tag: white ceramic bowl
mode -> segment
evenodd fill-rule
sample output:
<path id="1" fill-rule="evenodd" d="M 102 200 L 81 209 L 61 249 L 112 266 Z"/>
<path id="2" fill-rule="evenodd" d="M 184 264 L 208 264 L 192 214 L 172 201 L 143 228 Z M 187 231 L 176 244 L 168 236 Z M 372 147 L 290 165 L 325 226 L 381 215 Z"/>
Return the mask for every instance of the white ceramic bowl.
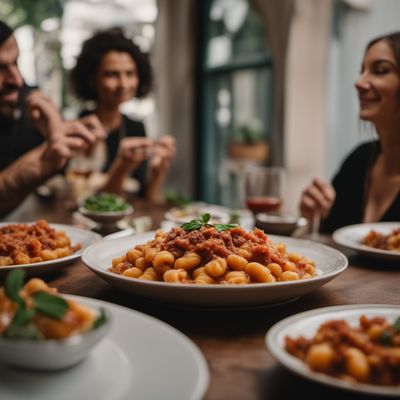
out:
<path id="1" fill-rule="evenodd" d="M 106 320 L 100 327 L 62 340 L 54 339 L 33 340 L 23 339 L 11 339 L 0 337 L 0 361 L 10 365 L 26 369 L 47 371 L 64 369 L 72 366 L 83 360 L 93 348 L 108 332 L 111 326 L 110 314 L 105 308 Z"/>
<path id="2" fill-rule="evenodd" d="M 117 211 L 108 211 L 110 212 L 102 211 L 94 211 L 86 209 L 84 206 L 79 207 L 78 211 L 83 215 L 100 224 L 113 224 L 120 220 L 129 215 L 133 213 L 133 206 L 129 205 L 125 210 Z"/>
<path id="3" fill-rule="evenodd" d="M 282 235 L 289 235 L 293 234 L 296 229 L 303 227 L 307 225 L 307 221 L 304 217 L 299 217 L 287 214 L 279 215 L 275 215 L 264 213 L 256 214 L 256 226 L 261 229 L 267 234 Z"/>

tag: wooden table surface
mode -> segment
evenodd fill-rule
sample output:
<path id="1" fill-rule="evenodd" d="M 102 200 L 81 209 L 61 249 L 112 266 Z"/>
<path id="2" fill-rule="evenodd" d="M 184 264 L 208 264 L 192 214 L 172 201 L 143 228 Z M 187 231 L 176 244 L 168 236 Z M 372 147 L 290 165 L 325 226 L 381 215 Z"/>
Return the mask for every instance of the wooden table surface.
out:
<path id="1" fill-rule="evenodd" d="M 119 304 L 146 313 L 162 320 L 180 330 L 195 342 L 206 358 L 210 372 L 210 384 L 205 396 L 206 400 L 227 399 L 291 399 L 360 399 L 366 397 L 320 385 L 296 376 L 283 368 L 274 360 L 265 347 L 265 334 L 273 324 L 290 315 L 320 307 L 339 305 L 376 303 L 398 305 L 400 297 L 400 265 L 376 260 L 369 260 L 347 253 L 349 260 L 349 266 L 346 271 L 329 283 L 316 291 L 292 302 L 273 307 L 266 307 L 249 310 L 209 311 L 153 303 L 114 288 L 85 267 L 80 260 L 61 270 L 44 277 L 49 284 L 58 288 L 60 292 L 91 297 Z M 71 212 L 50 201 L 45 202 L 32 196 L 22 207 L 4 220 L 13 221 L 32 221 L 39 218 L 44 218 L 53 223 L 71 223 Z M 158 228 L 166 208 L 162 206 L 151 206 L 144 204 L 135 204 L 135 216 L 148 215 L 153 218 L 153 228 Z M 324 238 L 325 242 L 331 243 L 330 238 Z"/>

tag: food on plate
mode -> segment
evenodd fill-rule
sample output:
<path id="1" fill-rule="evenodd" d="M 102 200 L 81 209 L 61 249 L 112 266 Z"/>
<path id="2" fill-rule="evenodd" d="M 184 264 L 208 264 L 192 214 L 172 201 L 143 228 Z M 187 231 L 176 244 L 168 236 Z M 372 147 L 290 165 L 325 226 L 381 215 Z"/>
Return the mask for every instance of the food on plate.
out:
<path id="1" fill-rule="evenodd" d="M 222 284 L 269 283 L 280 281 L 289 281 L 310 278 L 316 274 L 315 262 L 299 254 L 287 252 L 284 243 L 274 244 L 263 231 L 256 228 L 249 232 L 236 225 L 211 224 L 209 214 L 204 214 L 200 217 L 184 224 L 180 227 L 172 228 L 169 232 L 157 231 L 153 240 L 135 246 L 119 257 L 112 260 L 112 266 L 109 271 L 128 277 L 145 280 L 160 281 L 175 283 Z"/>
<path id="2" fill-rule="evenodd" d="M 65 232 L 56 230 L 49 225 L 47 221 L 40 220 L 35 223 L 30 225 L 21 223 L 15 224 L 11 224 L 0 227 L 0 266 L 4 266 L 26 264 L 52 260 L 68 256 L 72 254 L 81 248 L 80 243 L 72 245 L 69 237 Z"/>
<path id="3" fill-rule="evenodd" d="M 61 339 L 82 333 L 97 327 L 105 322 L 105 315 L 102 310 L 99 316 L 95 311 L 72 300 L 65 299 L 58 294 L 56 288 L 50 288 L 42 279 L 33 278 L 23 285 L 24 275 L 22 269 L 15 269 L 8 274 L 5 282 L 5 286 L 0 288 L 0 336 L 5 338 L 20 339 Z"/>
<path id="4" fill-rule="evenodd" d="M 359 326 L 354 327 L 344 320 L 330 320 L 322 324 L 313 338 L 306 338 L 302 336 L 297 338 L 285 337 L 285 348 L 292 355 L 302 360 L 313 370 L 334 376 L 348 381 L 359 382 L 381 385 L 400 385 L 400 317 L 393 323 L 382 317 L 369 317 L 362 315 L 359 320 Z"/>
<path id="5" fill-rule="evenodd" d="M 99 212 L 114 212 L 123 211 L 128 208 L 128 204 L 125 200 L 120 197 L 110 193 L 102 193 L 95 195 L 88 198 L 84 201 L 83 207 L 90 211 Z"/>
<path id="6" fill-rule="evenodd" d="M 362 243 L 367 246 L 383 250 L 386 250 L 400 252 L 400 227 L 386 235 L 382 233 L 372 230 L 363 238 Z"/>

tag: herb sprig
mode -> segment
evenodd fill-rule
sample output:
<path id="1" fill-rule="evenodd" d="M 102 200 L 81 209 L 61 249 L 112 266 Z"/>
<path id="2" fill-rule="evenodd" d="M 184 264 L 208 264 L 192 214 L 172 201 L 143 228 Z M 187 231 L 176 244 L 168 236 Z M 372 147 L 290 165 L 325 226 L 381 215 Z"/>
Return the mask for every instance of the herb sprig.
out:
<path id="1" fill-rule="evenodd" d="M 24 283 L 24 272 L 19 269 L 13 269 L 7 276 L 5 282 L 5 293 L 8 298 L 18 304 L 18 306 L 11 322 L 5 331 L 4 336 L 8 338 L 19 339 L 32 339 L 37 340 L 42 337 L 38 329 L 34 324 L 32 320 L 35 315 L 39 313 L 53 319 L 61 320 L 67 312 L 69 307 L 67 302 L 64 298 L 42 291 L 35 292 L 32 296 L 33 300 L 33 306 L 27 307 L 25 300 L 21 297 L 20 292 Z M 100 313 L 94 322 L 91 329 L 96 329 L 102 325 L 107 321 L 107 316 L 105 310 L 101 307 Z"/>
<path id="2" fill-rule="evenodd" d="M 40 339 L 40 333 L 36 327 L 32 322 L 33 317 L 38 313 L 40 313 L 54 319 L 62 319 L 68 309 L 68 304 L 65 299 L 46 292 L 40 291 L 36 292 L 32 295 L 33 299 L 33 307 L 27 307 L 25 300 L 21 297 L 19 293 L 23 286 L 24 278 L 24 272 L 19 269 L 14 269 L 7 275 L 5 283 L 5 293 L 10 299 L 18 304 L 18 306 L 11 322 L 4 333 L 7 338 L 17 338 Z"/>
<path id="3" fill-rule="evenodd" d="M 200 218 L 194 219 L 188 222 L 181 225 L 181 228 L 185 230 L 186 231 L 191 231 L 198 230 L 202 227 L 204 226 L 209 227 L 213 227 L 219 232 L 220 232 L 231 229 L 237 227 L 237 224 L 217 224 L 219 223 L 214 224 L 210 223 L 211 215 L 208 213 L 204 213 L 206 214 L 201 214 Z"/>
<path id="4" fill-rule="evenodd" d="M 392 344 L 392 339 L 393 335 L 399 333 L 400 331 L 400 317 L 398 317 L 395 321 L 392 326 L 390 330 L 384 330 L 381 334 L 379 341 L 383 346 L 388 346 L 389 348 Z"/>

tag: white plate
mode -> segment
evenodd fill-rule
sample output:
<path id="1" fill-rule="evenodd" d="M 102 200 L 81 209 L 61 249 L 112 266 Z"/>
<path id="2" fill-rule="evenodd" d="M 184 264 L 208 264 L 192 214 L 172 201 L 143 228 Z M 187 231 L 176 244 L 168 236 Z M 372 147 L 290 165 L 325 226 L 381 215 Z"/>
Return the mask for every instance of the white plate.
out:
<path id="1" fill-rule="evenodd" d="M 266 343 L 270 352 L 280 363 L 293 372 L 298 374 L 305 378 L 324 384 L 361 393 L 400 397 L 400 387 L 375 385 L 349 382 L 324 374 L 313 371 L 301 360 L 293 356 L 286 351 L 284 347 L 284 340 L 287 335 L 293 338 L 303 335 L 308 338 L 314 336 L 321 324 L 329 320 L 336 319 L 344 319 L 354 326 L 358 326 L 359 318 L 362 314 L 368 317 L 379 316 L 389 319 L 392 323 L 400 316 L 400 307 L 387 305 L 349 305 L 347 306 L 340 306 L 321 308 L 297 314 L 280 321 L 269 330 L 266 336 Z"/>
<path id="2" fill-rule="evenodd" d="M 83 362 L 67 370 L 49 373 L 32 372 L 8 367 L 0 363 L 0 398 L 10 400 L 56 400 L 85 399 L 108 400 L 150 399 L 200 400 L 204 395 L 208 385 L 209 373 L 204 357 L 196 346 L 184 335 L 174 328 L 161 321 L 136 311 L 109 303 L 77 296 L 70 296 L 81 303 L 95 308 L 102 306 L 108 309 L 112 315 L 112 328 L 108 335 L 89 355 Z"/>
<path id="3" fill-rule="evenodd" d="M 63 231 L 70 237 L 72 246 L 80 242 L 81 246 L 81 249 L 71 255 L 53 260 L 45 261 L 36 263 L 5 266 L 0 266 L 0 273 L 16 268 L 22 268 L 26 271 L 37 273 L 50 270 L 52 268 L 58 268 L 71 262 L 79 258 L 84 250 L 95 241 L 100 239 L 101 235 L 87 230 L 68 225 L 52 223 L 48 224 L 56 230 Z M 8 222 L 4 223 L 0 223 L 0 227 L 11 224 L 16 224 L 21 222 Z M 35 222 L 26 222 L 30 225 Z"/>
<path id="4" fill-rule="evenodd" d="M 154 238 L 155 231 L 120 239 L 99 241 L 91 245 L 82 255 L 83 262 L 96 273 L 113 285 L 126 291 L 152 299 L 176 304 L 227 307 L 241 307 L 275 303 L 284 301 L 298 297 L 314 290 L 326 283 L 345 270 L 348 263 L 346 257 L 338 251 L 329 247 L 309 241 L 298 239 L 269 235 L 274 242 L 285 242 L 289 251 L 300 253 L 316 261 L 318 276 L 308 279 L 286 282 L 279 282 L 271 284 L 250 284 L 234 286 L 226 285 L 174 284 L 169 283 L 148 281 L 135 279 L 109 272 L 108 268 L 112 265 L 112 259 L 125 254 L 131 248 L 135 245 L 144 243 Z"/>
<path id="5" fill-rule="evenodd" d="M 400 252 L 378 249 L 361 244 L 363 239 L 372 229 L 383 234 L 389 234 L 395 229 L 400 227 L 400 222 L 381 222 L 379 223 L 373 223 L 352 225 L 341 228 L 337 230 L 333 233 L 333 239 L 336 243 L 349 249 L 357 251 L 358 253 L 387 260 L 400 261 Z"/>

